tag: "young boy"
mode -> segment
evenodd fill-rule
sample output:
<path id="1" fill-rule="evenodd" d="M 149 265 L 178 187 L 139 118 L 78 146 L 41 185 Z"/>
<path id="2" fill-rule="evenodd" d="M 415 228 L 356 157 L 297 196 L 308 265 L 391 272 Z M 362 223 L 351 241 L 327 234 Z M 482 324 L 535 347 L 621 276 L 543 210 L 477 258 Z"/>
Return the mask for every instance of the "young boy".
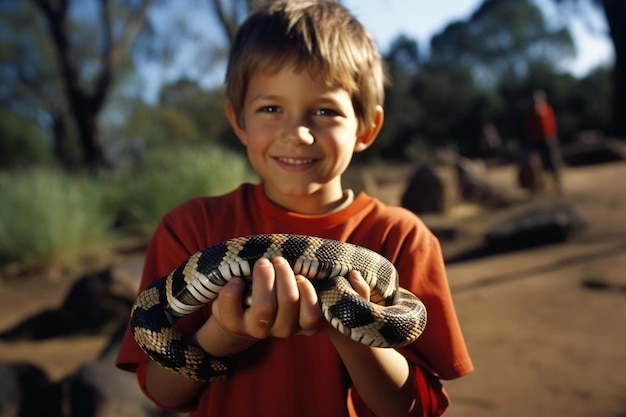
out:
<path id="1" fill-rule="evenodd" d="M 383 123 L 384 64 L 369 34 L 348 11 L 333 1 L 280 0 L 249 17 L 239 31 L 232 48 L 227 73 L 227 116 L 261 181 L 259 185 L 244 184 L 227 195 L 192 199 L 164 216 L 151 241 L 146 258 L 141 287 L 165 275 L 198 250 L 224 240 L 249 234 L 288 233 L 318 236 L 362 245 L 383 255 L 398 267 L 402 286 L 420 296 L 428 311 L 427 329 L 412 345 L 399 349 L 373 348 L 357 343 L 325 324 L 312 283 L 303 277 L 296 276 L 283 258 L 258 260 L 253 269 L 251 308 L 242 308 L 243 281 L 236 277 L 223 287 L 218 297 L 201 311 L 181 319 L 176 326 L 210 356 L 236 356 L 237 370 L 224 380 L 207 383 L 187 379 L 165 369 L 145 356 L 127 331 L 116 363 L 123 369 L 136 372 L 144 392 L 163 408 L 191 411 L 193 416 L 345 416 L 442 415 L 450 402 L 439 380 L 457 378 L 473 370 L 454 310 L 438 242 L 418 218 L 404 209 L 388 206 L 363 193 L 356 195 L 342 188 L 341 177 L 354 154 L 371 146 Z M 369 289 L 358 272 L 351 272 L 348 280 L 360 295 L 369 299 Z"/>

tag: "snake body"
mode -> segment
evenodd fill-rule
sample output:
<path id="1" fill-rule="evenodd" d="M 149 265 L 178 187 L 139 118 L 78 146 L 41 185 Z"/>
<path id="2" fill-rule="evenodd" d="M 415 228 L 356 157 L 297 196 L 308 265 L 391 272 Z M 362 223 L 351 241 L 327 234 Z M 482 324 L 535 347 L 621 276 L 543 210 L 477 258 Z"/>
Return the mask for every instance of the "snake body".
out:
<path id="1" fill-rule="evenodd" d="M 272 258 L 280 255 L 287 260 L 296 274 L 300 274 L 311 280 L 315 286 L 325 319 L 334 327 L 352 339 L 367 345 L 379 347 L 399 347 L 407 345 L 419 337 L 426 325 L 426 309 L 422 302 L 412 293 L 398 286 L 398 274 L 394 266 L 381 255 L 360 246 L 323 238 L 286 234 L 267 234 L 234 238 L 206 248 L 194 254 L 169 274 L 155 281 L 139 294 L 131 310 L 130 326 L 136 342 L 148 356 L 166 368 L 192 379 L 212 381 L 223 378 L 234 371 L 236 365 L 234 357 L 214 357 L 188 342 L 173 325 L 178 319 L 194 312 L 217 297 L 221 288 L 234 276 L 249 277 L 255 261 L 261 257 Z M 371 302 L 359 297 L 345 278 L 351 270 L 358 270 L 371 288 Z"/>

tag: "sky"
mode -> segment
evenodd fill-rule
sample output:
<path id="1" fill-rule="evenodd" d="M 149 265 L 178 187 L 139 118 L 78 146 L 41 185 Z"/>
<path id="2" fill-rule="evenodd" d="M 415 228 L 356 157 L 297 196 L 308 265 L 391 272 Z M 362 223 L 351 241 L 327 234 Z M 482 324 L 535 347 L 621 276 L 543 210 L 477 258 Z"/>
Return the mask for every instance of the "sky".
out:
<path id="1" fill-rule="evenodd" d="M 483 0 L 341 0 L 342 4 L 348 8 L 365 26 L 373 36 L 382 53 L 386 52 L 391 43 L 398 35 L 403 34 L 419 43 L 420 53 L 426 52 L 432 36 L 442 31 L 450 23 L 457 20 L 467 20 L 476 9 L 482 4 Z M 583 13 L 596 29 L 595 33 L 587 29 L 581 20 L 573 18 L 574 14 L 568 14 L 555 8 L 553 0 L 534 0 L 539 4 L 550 24 L 561 26 L 565 23 L 569 25 L 577 47 L 577 57 L 570 62 L 562 62 L 562 68 L 578 76 L 583 76 L 591 69 L 601 64 L 611 63 L 613 54 L 611 44 L 607 35 L 603 16 L 592 5 Z M 171 81 L 185 75 L 195 79 L 199 79 L 201 84 L 208 87 L 223 83 L 225 63 L 221 63 L 210 68 L 185 65 L 188 59 L 197 60 L 197 50 L 191 48 L 186 55 L 183 48 L 178 48 L 182 55 L 180 64 L 164 69 L 156 66 L 147 66 L 144 70 L 149 80 L 143 94 L 149 100 L 155 100 L 159 84 L 165 80 Z M 208 39 L 215 39 L 217 21 L 206 22 L 206 14 L 196 13 L 197 19 L 192 19 L 192 23 L 199 31 L 208 33 Z M 188 16 L 188 8 L 174 8 L 183 18 Z M 158 16 L 165 19 L 164 23 L 176 13 Z M 202 73 L 191 74 L 194 69 Z M 224 36 L 219 32 L 219 37 Z"/>
<path id="2" fill-rule="evenodd" d="M 448 23 L 457 20 L 467 20 L 476 9 L 482 4 L 483 0 L 342 0 L 342 2 L 368 29 L 381 49 L 385 51 L 392 41 L 401 33 L 405 34 L 410 38 L 418 40 L 420 51 L 427 50 L 430 38 L 444 29 Z M 537 0 L 550 23 L 558 23 L 562 21 L 568 23 L 577 47 L 577 58 L 572 62 L 564 63 L 564 67 L 576 75 L 584 75 L 590 69 L 601 63 L 611 62 L 613 53 L 608 37 L 602 33 L 593 33 L 586 28 L 584 23 L 555 9 L 551 0 Z M 586 17 L 592 20 L 593 27 L 605 30 L 605 25 L 601 15 L 594 9 L 590 8 L 585 10 Z"/>

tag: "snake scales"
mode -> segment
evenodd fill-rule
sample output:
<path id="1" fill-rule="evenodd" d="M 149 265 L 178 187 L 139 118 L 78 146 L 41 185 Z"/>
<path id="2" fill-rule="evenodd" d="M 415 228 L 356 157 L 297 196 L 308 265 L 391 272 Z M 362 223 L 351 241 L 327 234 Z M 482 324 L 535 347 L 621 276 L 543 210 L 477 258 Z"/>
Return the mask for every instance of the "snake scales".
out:
<path id="1" fill-rule="evenodd" d="M 221 288 L 234 276 L 249 277 L 255 260 L 263 257 L 282 256 L 289 262 L 295 273 L 305 276 L 314 283 L 325 319 L 334 327 L 352 339 L 370 346 L 385 347 L 400 347 L 410 343 L 420 336 L 426 325 L 426 311 L 422 302 L 413 294 L 398 286 L 398 274 L 394 266 L 386 259 L 373 251 L 351 244 L 309 236 L 282 234 L 254 235 L 232 239 L 206 248 L 194 254 L 168 275 L 155 281 L 139 294 L 131 310 L 130 326 L 135 340 L 149 357 L 172 371 L 196 380 L 214 380 L 222 378 L 231 373 L 236 366 L 234 357 L 213 357 L 187 341 L 174 327 L 176 320 L 197 310 L 217 296 Z M 364 300 L 351 287 L 345 277 L 352 270 L 358 270 L 371 288 L 371 302 Z"/>

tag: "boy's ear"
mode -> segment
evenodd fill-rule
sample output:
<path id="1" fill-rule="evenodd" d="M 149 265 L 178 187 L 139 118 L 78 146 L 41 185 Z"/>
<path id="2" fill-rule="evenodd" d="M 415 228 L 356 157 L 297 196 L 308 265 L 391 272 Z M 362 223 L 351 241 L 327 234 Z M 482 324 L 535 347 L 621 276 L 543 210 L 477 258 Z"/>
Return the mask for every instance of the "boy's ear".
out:
<path id="1" fill-rule="evenodd" d="M 245 146 L 247 145 L 247 136 L 246 132 L 244 128 L 240 126 L 238 118 L 236 113 L 230 100 L 226 101 L 225 109 L 226 115 L 231 126 L 234 132 L 242 144 Z"/>
<path id="2" fill-rule="evenodd" d="M 367 149 L 374 141 L 381 129 L 383 124 L 384 118 L 384 111 L 381 105 L 377 105 L 375 111 L 374 119 L 371 125 L 357 136 L 357 140 L 355 145 L 354 152 L 361 152 Z"/>

